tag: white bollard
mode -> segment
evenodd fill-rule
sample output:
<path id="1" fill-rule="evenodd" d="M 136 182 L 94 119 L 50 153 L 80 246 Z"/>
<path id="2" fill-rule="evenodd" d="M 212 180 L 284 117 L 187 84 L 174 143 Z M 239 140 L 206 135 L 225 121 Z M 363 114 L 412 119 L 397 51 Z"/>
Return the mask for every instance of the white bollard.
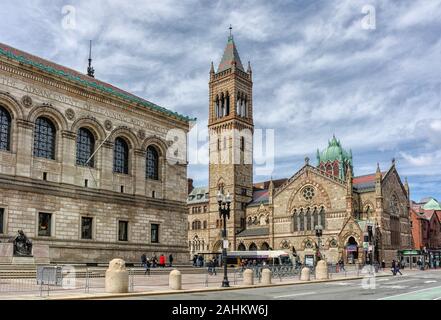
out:
<path id="1" fill-rule="evenodd" d="M 254 285 L 254 275 L 253 270 L 249 269 L 246 269 L 243 273 L 243 284 L 246 285 Z"/>
<path id="2" fill-rule="evenodd" d="M 182 276 L 180 271 L 175 269 L 176 270 L 171 271 L 169 277 L 169 288 L 172 290 L 182 290 Z"/>
<path id="3" fill-rule="evenodd" d="M 318 280 L 324 280 L 329 278 L 328 275 L 328 271 L 327 264 L 325 260 L 322 260 L 318 262 L 316 268 L 316 273 L 315 278 Z"/>
<path id="4" fill-rule="evenodd" d="M 303 281 L 310 281 L 310 269 L 308 267 L 304 267 L 301 271 L 301 276 L 300 280 Z"/>
<path id="5" fill-rule="evenodd" d="M 271 270 L 267 269 L 263 269 L 262 272 L 262 284 L 266 285 L 270 285 L 272 281 L 272 275 Z"/>
<path id="6" fill-rule="evenodd" d="M 109 267 L 106 272 L 105 277 L 105 289 L 107 293 L 128 293 L 129 275 L 127 270 L 125 266 L 125 261 L 121 259 L 114 259 L 109 263 Z"/>

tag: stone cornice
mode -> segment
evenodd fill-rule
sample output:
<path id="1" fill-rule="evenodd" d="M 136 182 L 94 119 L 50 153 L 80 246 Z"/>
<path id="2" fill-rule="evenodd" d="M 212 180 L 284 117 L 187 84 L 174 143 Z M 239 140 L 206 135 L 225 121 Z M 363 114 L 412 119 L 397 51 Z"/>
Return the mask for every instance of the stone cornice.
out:
<path id="1" fill-rule="evenodd" d="M 7 189 L 12 189 L 25 192 L 38 193 L 62 197 L 92 201 L 101 201 L 107 203 L 113 203 L 125 205 L 139 206 L 162 210 L 173 210 L 179 212 L 183 212 L 187 213 L 186 201 L 181 202 L 177 201 L 162 199 L 155 199 L 144 196 L 129 194 L 120 194 L 122 193 L 107 190 L 87 188 L 71 185 L 32 179 L 24 177 L 10 176 L 0 174 L 0 186 Z"/>
<path id="2" fill-rule="evenodd" d="M 179 128 L 189 131 L 189 126 L 188 122 L 197 119 L 190 119 L 182 120 L 174 116 L 175 113 L 170 111 L 170 115 L 166 115 L 159 111 L 142 106 L 141 103 L 131 102 L 113 95 L 105 94 L 99 90 L 93 88 L 89 88 L 68 80 L 60 76 L 49 74 L 31 66 L 15 62 L 11 59 L 6 59 L 0 55 L 0 69 L 7 72 L 29 80 L 43 84 L 47 86 L 51 86 L 72 94 L 78 95 L 83 97 L 85 101 L 92 100 L 119 108 L 123 107 L 127 110 L 134 109 L 138 110 L 145 115 L 147 114 L 153 117 L 152 121 L 158 122 L 160 119 L 166 123 L 166 125 L 173 127 L 179 126 Z M 173 122 L 171 119 L 173 116 Z"/>

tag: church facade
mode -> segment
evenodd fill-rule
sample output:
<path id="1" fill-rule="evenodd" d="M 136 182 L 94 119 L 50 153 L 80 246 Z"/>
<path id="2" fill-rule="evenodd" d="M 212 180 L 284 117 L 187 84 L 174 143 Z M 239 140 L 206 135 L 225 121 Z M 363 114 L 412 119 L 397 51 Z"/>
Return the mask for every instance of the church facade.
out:
<path id="1" fill-rule="evenodd" d="M 189 233 L 188 242 L 191 254 L 220 252 L 222 245 L 221 224 L 216 197 L 218 192 L 232 194 L 231 215 L 227 223 L 227 234 L 229 242 L 229 250 L 257 250 L 280 249 L 295 254 L 302 262 L 320 257 L 334 263 L 341 259 L 349 263 L 363 263 L 370 260 L 390 262 L 397 257 L 397 250 L 412 248 L 412 241 L 409 212 L 409 188 L 407 181 L 403 183 L 397 171 L 394 159 L 388 171 L 382 172 L 379 167 L 370 175 L 354 177 L 352 151 L 346 151 L 335 137 L 330 140 L 327 148 L 317 152 L 317 164 L 313 165 L 307 157 L 303 167 L 289 178 L 256 184 L 252 182 L 253 124 L 252 72 L 249 64 L 245 72 L 232 36 L 230 36 L 221 62 L 216 72 L 211 66 L 209 88 L 209 119 L 210 147 L 209 186 L 198 190 L 207 190 L 208 213 L 204 213 L 203 219 L 208 221 L 207 228 L 193 229 L 194 221 L 202 219 L 197 212 L 189 212 Z M 323 230 L 319 238 L 316 228 Z"/>
<path id="2" fill-rule="evenodd" d="M 186 134 L 189 129 L 189 119 L 94 78 L 10 47 L 0 43 L 0 246 L 0 263 L 11 263 L 11 254 L 7 241 L 21 229 L 33 243 L 33 255 L 36 263 L 106 263 L 116 257 L 137 263 L 144 252 L 148 255 L 173 254 L 177 262 L 188 261 L 188 251 L 185 243 L 187 236 L 186 187 L 187 183 Z"/>

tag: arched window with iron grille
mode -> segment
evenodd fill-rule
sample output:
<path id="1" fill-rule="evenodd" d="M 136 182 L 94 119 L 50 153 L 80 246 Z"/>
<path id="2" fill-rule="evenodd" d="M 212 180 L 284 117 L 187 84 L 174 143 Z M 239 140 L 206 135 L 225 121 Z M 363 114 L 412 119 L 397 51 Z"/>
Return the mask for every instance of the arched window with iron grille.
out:
<path id="1" fill-rule="evenodd" d="M 90 158 L 94 152 L 95 146 L 95 139 L 93 134 L 89 130 L 84 128 L 80 128 L 77 133 L 76 152 L 76 161 L 77 165 L 83 166 L 94 167 L 94 159 Z M 91 160 L 88 162 L 89 158 Z"/>
<path id="2" fill-rule="evenodd" d="M 55 158 L 56 129 L 53 123 L 48 119 L 44 117 L 40 117 L 35 121 L 34 140 L 34 146 L 33 155 L 36 157 L 50 159 L 54 160 Z"/>
<path id="3" fill-rule="evenodd" d="M 126 141 L 122 138 L 117 138 L 115 139 L 114 148 L 114 173 L 128 174 L 129 168 L 129 147 Z"/>
<path id="4" fill-rule="evenodd" d="M 156 148 L 152 146 L 147 147 L 146 162 L 146 178 L 148 179 L 155 180 L 159 180 L 159 156 L 158 152 Z"/>
<path id="5" fill-rule="evenodd" d="M 11 117 L 8 111 L 2 107 L 0 105 L 0 150 L 9 151 L 10 151 L 11 131 Z"/>

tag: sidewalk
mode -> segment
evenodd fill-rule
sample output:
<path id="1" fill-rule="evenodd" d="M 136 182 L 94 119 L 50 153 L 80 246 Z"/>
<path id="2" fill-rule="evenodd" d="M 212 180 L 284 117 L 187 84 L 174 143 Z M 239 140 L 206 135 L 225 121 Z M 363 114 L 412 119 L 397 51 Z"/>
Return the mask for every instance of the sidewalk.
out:
<path id="1" fill-rule="evenodd" d="M 221 284 L 223 279 L 222 271 L 215 276 L 210 276 L 204 273 L 196 274 L 186 274 L 184 270 L 182 277 L 182 284 L 183 290 L 177 291 L 170 290 L 168 286 L 168 274 L 147 276 L 141 275 L 134 275 L 129 284 L 129 294 L 105 294 L 105 279 L 102 277 L 89 279 L 86 284 L 86 279 L 70 279 L 71 283 L 65 282 L 64 288 L 52 286 L 41 286 L 37 285 L 35 279 L 20 279 L 0 280 L 0 299 L 99 299 L 162 294 L 163 295 L 181 293 L 214 291 L 221 290 L 233 290 L 256 287 L 268 287 L 260 284 L 258 279 L 255 278 L 255 286 L 246 286 L 242 285 L 242 279 L 237 277 L 238 275 L 233 273 L 229 273 L 230 288 L 221 288 Z M 278 286 L 347 280 L 361 279 L 366 275 L 354 273 L 347 274 L 341 273 L 332 273 L 329 280 L 315 280 L 312 274 L 311 281 L 307 282 L 299 280 L 299 275 L 292 276 L 287 278 L 281 278 L 273 277 L 271 286 Z M 392 276 L 389 270 L 385 270 L 376 274 L 376 277 Z M 422 271 L 410 271 L 413 273 Z M 4 288 L 10 289 L 5 292 Z M 26 280 L 26 284 L 22 282 Z"/>

